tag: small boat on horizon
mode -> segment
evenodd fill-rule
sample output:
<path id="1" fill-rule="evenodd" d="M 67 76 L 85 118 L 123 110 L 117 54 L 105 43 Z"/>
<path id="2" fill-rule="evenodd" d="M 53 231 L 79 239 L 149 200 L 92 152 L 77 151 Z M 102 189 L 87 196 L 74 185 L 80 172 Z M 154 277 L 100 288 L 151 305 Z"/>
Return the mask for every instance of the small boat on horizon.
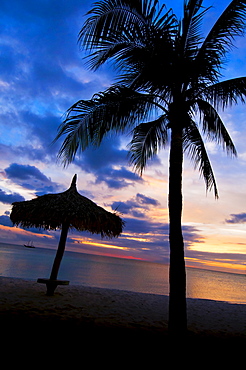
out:
<path id="1" fill-rule="evenodd" d="M 24 244 L 24 247 L 29 248 L 35 248 L 35 246 L 34 246 L 32 241 L 30 242 L 29 242 L 26 244 Z"/>

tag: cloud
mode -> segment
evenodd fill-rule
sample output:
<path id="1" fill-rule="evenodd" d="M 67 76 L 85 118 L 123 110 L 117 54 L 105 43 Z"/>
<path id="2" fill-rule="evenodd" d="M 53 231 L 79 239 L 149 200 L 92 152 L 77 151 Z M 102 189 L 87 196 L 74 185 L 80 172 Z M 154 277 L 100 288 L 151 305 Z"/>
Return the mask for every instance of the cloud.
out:
<path id="1" fill-rule="evenodd" d="M 145 195 L 138 193 L 136 196 L 137 201 L 141 204 L 157 206 L 160 205 L 159 201 L 150 197 L 146 197 Z"/>
<path id="2" fill-rule="evenodd" d="M 64 112 L 70 105 L 83 96 L 88 95 L 88 99 L 96 91 L 101 84 L 97 73 L 88 79 L 88 73 L 82 70 L 83 64 L 77 41 L 78 33 L 83 22 L 82 17 L 90 7 L 89 3 L 76 0 L 68 2 L 52 0 L 52 4 L 46 1 L 41 1 L 42 5 L 37 6 L 31 1 L 25 1 L 13 0 L 11 8 L 6 0 L 1 0 L 1 23 L 0 32 L 2 55 L 1 54 L 0 80 L 4 81 L 5 92 L 7 88 L 11 99 L 5 99 L 14 106 L 22 109 L 40 111 L 44 108 L 50 107 L 46 112 Z M 84 72 L 87 78 L 83 78 Z"/>
<path id="3" fill-rule="evenodd" d="M 36 112 L 32 112 L 23 110 L 18 114 L 21 121 L 30 134 L 32 141 L 36 140 L 39 147 L 39 149 L 41 145 L 43 149 L 42 155 L 44 159 L 47 151 L 50 153 L 57 152 L 58 145 L 55 144 L 51 145 L 57 133 L 57 129 L 61 122 L 61 118 L 53 114 L 47 113 L 45 115 L 41 115 Z"/>
<path id="4" fill-rule="evenodd" d="M 246 223 L 246 213 L 240 213 L 238 214 L 230 214 L 231 218 L 229 219 L 225 219 L 226 223 L 234 223 L 232 224 L 239 223 Z"/>
<path id="5" fill-rule="evenodd" d="M 106 167 L 93 174 L 96 174 L 96 183 L 98 183 L 105 182 L 109 188 L 119 189 L 130 186 L 130 185 L 134 185 L 135 182 L 143 182 L 144 180 L 139 176 L 137 174 L 130 171 L 123 166 L 118 169 L 111 168 L 113 167 L 111 166 L 107 167 Z"/>
<path id="6" fill-rule="evenodd" d="M 141 210 L 137 210 L 138 206 L 130 203 L 132 202 L 130 201 L 127 202 L 119 202 L 115 204 L 114 203 L 115 209 L 124 214 L 129 214 L 133 216 L 133 217 L 140 218 L 145 218 L 146 216 L 143 209 L 142 213 Z"/>
<path id="7" fill-rule="evenodd" d="M 148 219 L 140 220 L 141 219 L 131 218 L 127 218 L 126 221 L 126 226 L 124 230 L 124 233 L 128 233 L 139 234 L 139 235 L 143 234 L 160 235 L 161 237 L 168 238 L 169 232 L 169 223 L 153 222 Z"/>
<path id="8" fill-rule="evenodd" d="M 125 201 L 126 202 L 119 201 L 113 202 L 111 205 L 112 210 L 116 210 L 121 213 L 125 214 L 129 214 L 133 216 L 138 218 L 142 218 L 146 217 L 146 213 L 149 209 L 149 205 L 156 207 L 160 204 L 157 200 L 151 198 L 139 193 L 137 193 L 137 195 L 129 200 Z"/>
<path id="9" fill-rule="evenodd" d="M 135 216 L 129 215 L 131 216 L 123 219 L 126 223 L 122 234 L 117 239 L 111 240 L 107 240 L 105 244 L 115 246 L 129 249 L 124 255 L 126 258 L 130 253 L 136 257 L 156 262 L 168 263 L 169 259 L 169 224 L 164 222 L 155 221 L 152 219 L 145 217 L 144 219 L 136 218 Z M 185 243 L 185 250 L 190 256 L 193 252 L 188 249 L 193 243 L 197 242 L 201 243 L 202 237 L 199 230 L 192 226 L 184 225 L 182 229 Z M 73 229 L 70 234 L 71 239 L 78 240 L 83 239 L 83 249 L 85 248 L 86 240 L 89 236 L 89 240 L 94 242 L 98 241 L 102 246 L 105 241 L 102 241 L 100 235 L 92 235 L 85 232 L 79 232 Z M 93 248 L 90 245 L 88 252 Z M 117 255 L 116 250 L 114 250 L 114 254 Z M 122 250 L 119 254 L 123 255 Z"/>
<path id="10" fill-rule="evenodd" d="M 0 202 L 4 203 L 5 204 L 12 204 L 14 202 L 24 201 L 25 199 L 24 197 L 17 193 L 16 192 L 8 194 L 4 190 L 0 189 Z M 6 226 L 8 226 L 7 224 Z"/>
<path id="11" fill-rule="evenodd" d="M 6 0 L 1 0 L 0 41 L 1 54 L 0 63 L 0 103 L 1 107 L 0 122 L 1 140 L 3 144 L 21 152 L 31 160 L 42 160 L 43 163 L 54 159 L 58 151 L 59 144 L 50 145 L 57 133 L 57 129 L 61 122 L 63 113 L 77 100 L 91 96 L 101 85 L 97 74 L 91 74 L 88 80 L 88 72 L 83 70 L 83 64 L 77 41 L 77 36 L 83 21 L 82 18 L 91 4 L 75 0 L 68 3 L 57 0 L 52 0 L 52 4 L 46 1 L 42 1 L 40 6 L 36 6 L 31 0 L 23 1 L 13 0 L 12 5 Z"/>
<path id="12" fill-rule="evenodd" d="M 83 22 L 82 17 L 90 7 L 89 3 L 74 0 L 68 4 L 57 0 L 52 0 L 52 7 L 45 0 L 40 7 L 34 6 L 32 1 L 20 2 L 15 0 L 10 7 L 8 0 L 2 0 L 1 5 L 3 12 L 1 19 L 3 26 L 0 30 L 1 39 L 0 44 L 3 51 L 3 57 L 0 62 L 0 104 L 2 108 L 0 115 L 0 128 L 2 135 L 2 151 L 9 154 L 7 158 L 13 158 L 12 162 L 16 162 L 16 156 L 25 158 L 27 162 L 40 161 L 44 164 L 54 162 L 61 143 L 62 138 L 55 145 L 50 145 L 55 137 L 65 111 L 77 100 L 90 98 L 96 92 L 104 89 L 111 84 L 112 72 L 106 67 L 101 69 L 99 73 L 92 73 L 85 70 L 82 55 L 77 44 L 77 36 Z M 95 175 L 95 184 L 105 183 L 110 189 L 122 189 L 145 181 L 139 176 L 128 168 L 127 151 L 123 147 L 119 138 L 111 137 L 104 140 L 98 149 L 88 148 L 75 163 L 85 171 Z M 33 190 L 33 183 L 20 184 Z M 43 191 L 52 191 L 51 187 Z M 15 123 L 10 127 L 9 122 Z"/>
<path id="13" fill-rule="evenodd" d="M 1 215 L 0 218 L 0 224 L 4 226 L 13 227 L 13 225 L 12 221 L 11 221 L 9 216 L 5 215 Z"/>
<path id="14" fill-rule="evenodd" d="M 133 217 L 125 219 L 126 223 L 123 233 L 117 240 L 117 245 L 127 247 L 139 255 L 150 260 L 158 262 L 168 262 L 169 258 L 169 223 L 154 222 L 147 218 L 143 219 L 138 219 Z M 185 252 L 189 251 L 189 246 L 198 241 L 201 242 L 201 236 L 199 230 L 191 226 L 182 226 L 185 246 Z"/>
<path id="15" fill-rule="evenodd" d="M 220 269 L 224 272 L 226 268 L 228 272 L 232 272 L 234 268 L 234 272 L 243 272 L 243 266 L 245 262 L 246 254 L 244 253 L 228 253 L 204 252 L 192 250 L 187 250 L 186 252 L 187 262 L 187 266 L 190 262 L 194 266 L 203 268 L 219 270 L 221 266 L 224 268 Z"/>
<path id="16" fill-rule="evenodd" d="M 12 163 L 9 167 L 5 169 L 6 175 L 7 173 L 8 178 L 13 179 L 28 180 L 33 177 L 34 178 L 41 181 L 46 181 L 48 180 L 46 176 L 42 174 L 40 170 L 34 166 L 28 165 L 21 165 L 16 163 Z"/>
<path id="17" fill-rule="evenodd" d="M 128 152 L 127 150 L 121 148 L 121 141 L 119 137 L 115 136 L 105 137 L 99 148 L 95 148 L 91 147 L 81 154 L 81 156 L 75 160 L 75 164 L 82 168 L 85 171 L 89 173 L 93 173 L 95 177 L 95 183 L 98 184 L 103 182 L 106 183 L 109 188 L 119 189 L 127 187 L 136 183 L 134 182 L 145 182 L 142 178 L 127 168 L 128 164 L 127 156 Z"/>
<path id="18" fill-rule="evenodd" d="M 127 157 L 128 151 L 121 148 L 121 141 L 119 136 L 109 136 L 104 138 L 100 146 L 101 147 L 90 147 L 84 151 L 81 155 L 80 160 L 75 162 L 79 165 L 84 166 L 84 170 L 90 172 L 95 172 L 100 174 L 103 168 L 109 168 L 113 165 L 118 166 L 123 166 L 127 164 Z"/>
<path id="19" fill-rule="evenodd" d="M 27 158 L 30 160 L 45 161 L 45 156 L 46 152 L 44 148 L 40 147 L 38 148 L 34 148 L 31 144 L 27 144 L 24 146 L 20 146 L 8 145 L 0 143 L 0 156 L 2 156 L 2 158 L 7 158 L 10 162 L 16 160 L 16 158 Z"/>
<path id="20" fill-rule="evenodd" d="M 36 195 L 42 195 L 48 193 L 55 193 L 58 189 L 58 184 L 54 183 L 42 173 L 37 167 L 29 165 L 25 165 L 13 163 L 7 168 L 5 168 L 5 173 L 8 179 L 11 179 L 15 183 L 25 188 L 30 190 L 34 190 Z"/>

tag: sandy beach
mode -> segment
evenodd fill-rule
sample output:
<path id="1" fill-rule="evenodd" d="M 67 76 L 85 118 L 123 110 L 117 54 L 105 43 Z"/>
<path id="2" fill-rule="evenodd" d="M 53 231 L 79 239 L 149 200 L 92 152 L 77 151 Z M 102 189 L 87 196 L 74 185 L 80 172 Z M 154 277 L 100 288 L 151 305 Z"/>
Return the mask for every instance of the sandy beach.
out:
<path id="1" fill-rule="evenodd" d="M 105 333 L 115 334 L 111 338 L 122 338 L 123 333 L 133 341 L 138 340 L 161 343 L 167 338 L 168 296 L 107 289 L 71 285 L 58 287 L 53 298 L 45 295 L 45 286 L 34 281 L 0 277 L 0 305 L 2 334 L 10 334 L 12 338 L 31 330 L 40 334 L 49 332 L 49 339 L 55 333 L 58 338 L 60 333 L 68 333 L 70 337 L 80 333 L 86 334 L 87 340 L 89 335 L 94 338 L 105 338 Z M 209 341 L 213 340 L 245 342 L 246 338 L 246 305 L 199 299 L 187 299 L 189 337 L 196 342 L 197 338 Z"/>

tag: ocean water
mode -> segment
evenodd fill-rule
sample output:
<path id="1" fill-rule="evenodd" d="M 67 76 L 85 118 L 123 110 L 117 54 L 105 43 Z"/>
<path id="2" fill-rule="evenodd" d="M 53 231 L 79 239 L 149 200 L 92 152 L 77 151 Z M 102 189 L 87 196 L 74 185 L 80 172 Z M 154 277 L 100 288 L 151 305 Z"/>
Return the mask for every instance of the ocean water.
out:
<path id="1" fill-rule="evenodd" d="M 168 295 L 169 291 L 168 276 L 168 266 L 163 264 L 124 259 L 92 255 L 66 251 L 62 261 L 59 273 L 59 279 L 69 280 L 71 284 L 133 291 L 138 292 Z M 246 280 L 246 276 L 241 274 L 228 273 L 192 268 L 187 268 L 187 297 L 194 298 L 199 298 L 226 301 L 232 303 L 241 303 L 246 304 L 246 291 L 245 286 Z M 30 249 L 23 246 L 0 243 L 0 276 L 28 279 L 35 280 L 39 278 L 49 277 L 56 251 L 55 250 L 40 248 Z"/>

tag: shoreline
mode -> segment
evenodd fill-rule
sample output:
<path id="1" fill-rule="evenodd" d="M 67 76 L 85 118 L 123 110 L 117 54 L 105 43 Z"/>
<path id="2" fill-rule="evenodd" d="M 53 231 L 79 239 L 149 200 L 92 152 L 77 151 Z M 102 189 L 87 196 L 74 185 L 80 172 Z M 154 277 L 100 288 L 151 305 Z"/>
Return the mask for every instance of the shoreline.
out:
<path id="1" fill-rule="evenodd" d="M 22 328 L 37 328 L 46 330 L 51 327 L 60 330 L 77 331 L 82 329 L 88 333 L 100 332 L 105 334 L 105 330 L 118 334 L 124 332 L 131 333 L 132 338 L 136 335 L 140 338 L 158 338 L 167 336 L 168 308 L 168 296 L 144 293 L 138 293 L 122 290 L 72 285 L 58 287 L 53 298 L 45 295 L 46 287 L 33 281 L 13 278 L 0 277 L 0 303 L 1 327 L 5 326 L 7 331 L 21 332 Z M 195 338 L 218 338 L 222 340 L 239 340 L 244 342 L 246 338 L 246 304 L 233 304 L 225 302 L 202 299 L 187 298 L 188 328 L 190 337 Z"/>

